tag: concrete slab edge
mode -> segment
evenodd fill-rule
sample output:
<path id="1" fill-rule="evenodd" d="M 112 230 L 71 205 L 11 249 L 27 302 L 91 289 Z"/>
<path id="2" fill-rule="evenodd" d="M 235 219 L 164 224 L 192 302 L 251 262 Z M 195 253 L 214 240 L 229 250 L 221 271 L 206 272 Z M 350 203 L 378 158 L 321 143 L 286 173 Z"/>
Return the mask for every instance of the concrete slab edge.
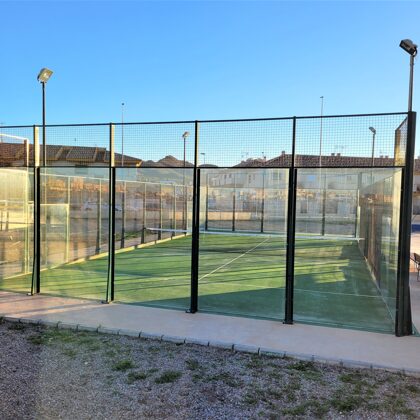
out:
<path id="1" fill-rule="evenodd" d="M 315 355 L 284 351 L 284 350 L 268 348 L 242 344 L 236 344 L 228 342 L 214 340 L 198 339 L 191 337 L 180 337 L 160 334 L 113 328 L 108 328 L 100 326 L 97 327 L 86 325 L 55 321 L 31 318 L 23 318 L 0 314 L 0 319 L 8 322 L 25 324 L 40 325 L 52 328 L 67 329 L 75 331 L 83 331 L 96 332 L 102 334 L 111 334 L 176 343 L 177 344 L 191 344 L 205 346 L 245 353 L 251 353 L 263 356 L 272 356 L 333 365 L 356 369 L 369 369 L 382 370 L 393 373 L 399 373 L 416 377 L 420 377 L 420 369 L 416 369 L 407 367 L 400 368 L 391 366 L 360 361 L 325 357 Z"/>

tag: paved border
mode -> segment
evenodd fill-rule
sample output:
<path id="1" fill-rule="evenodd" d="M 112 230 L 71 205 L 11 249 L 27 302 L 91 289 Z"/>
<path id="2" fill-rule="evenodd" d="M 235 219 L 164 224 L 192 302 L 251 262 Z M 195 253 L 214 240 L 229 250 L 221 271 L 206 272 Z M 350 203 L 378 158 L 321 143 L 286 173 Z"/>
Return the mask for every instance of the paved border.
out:
<path id="1" fill-rule="evenodd" d="M 298 360 L 328 364 L 349 368 L 366 369 L 372 369 L 384 370 L 390 372 L 420 377 L 420 369 L 406 368 L 397 368 L 384 365 L 369 363 L 358 361 L 332 358 L 320 357 L 316 355 L 304 353 L 297 353 L 274 349 L 249 345 L 231 343 L 222 341 L 194 339 L 194 338 L 165 335 L 157 333 L 132 330 L 128 329 L 106 328 L 99 325 L 97 327 L 89 325 L 68 323 L 28 318 L 22 318 L 0 315 L 0 320 L 16 323 L 39 325 L 46 327 L 83 332 L 95 332 L 101 334 L 111 334 L 136 338 L 168 342 L 180 345 L 183 344 L 190 344 L 204 346 L 233 351 L 260 355 L 261 356 L 270 356 L 284 358 L 289 358 Z"/>

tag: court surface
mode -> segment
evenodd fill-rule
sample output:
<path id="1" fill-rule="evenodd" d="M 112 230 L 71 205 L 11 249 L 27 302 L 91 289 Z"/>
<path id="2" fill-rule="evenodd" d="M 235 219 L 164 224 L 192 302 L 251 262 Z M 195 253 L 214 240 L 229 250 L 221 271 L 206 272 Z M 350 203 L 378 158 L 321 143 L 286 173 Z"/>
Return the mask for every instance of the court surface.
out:
<path id="1" fill-rule="evenodd" d="M 331 238 L 304 238 L 296 240 L 294 300 L 294 320 L 304 322 L 386 332 L 392 333 L 394 329 L 393 313 L 388 301 L 386 305 L 362 257 L 356 240 Z M 284 315 L 285 272 L 286 264 L 286 243 L 284 237 L 264 235 L 223 234 L 201 233 L 200 238 L 199 279 L 199 310 L 226 314 L 283 320 Z M 191 260 L 191 237 L 183 236 L 144 247 L 118 251 L 115 257 L 115 301 L 124 303 L 147 305 L 185 310 L 189 308 Z M 104 300 L 106 295 L 107 281 L 107 255 L 87 261 L 67 264 L 41 272 L 41 293 L 54 295 Z M 15 291 L 30 291 L 30 275 L 0 280 L 0 288 Z"/>

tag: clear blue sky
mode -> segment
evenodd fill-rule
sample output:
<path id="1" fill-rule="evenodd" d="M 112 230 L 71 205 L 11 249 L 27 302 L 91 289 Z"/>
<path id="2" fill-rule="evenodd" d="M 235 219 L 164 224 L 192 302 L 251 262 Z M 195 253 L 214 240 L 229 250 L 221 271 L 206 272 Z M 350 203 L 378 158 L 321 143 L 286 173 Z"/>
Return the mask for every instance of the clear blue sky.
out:
<path id="1" fill-rule="evenodd" d="M 202 119 L 282 116 L 319 114 L 321 94 L 325 97 L 325 114 L 405 111 L 407 106 L 408 74 L 408 55 L 398 47 L 400 39 L 408 37 L 420 44 L 420 2 L 263 2 L 110 2 L 18 2 L 0 2 L 1 63 L 0 68 L 0 121 L 8 125 L 41 123 L 40 88 L 36 80 L 38 70 L 46 65 L 55 71 L 48 85 L 48 123 L 99 122 L 120 121 L 120 104 L 124 100 L 126 121 Z M 415 92 L 414 109 L 420 104 L 420 72 L 417 68 L 418 88 Z"/>

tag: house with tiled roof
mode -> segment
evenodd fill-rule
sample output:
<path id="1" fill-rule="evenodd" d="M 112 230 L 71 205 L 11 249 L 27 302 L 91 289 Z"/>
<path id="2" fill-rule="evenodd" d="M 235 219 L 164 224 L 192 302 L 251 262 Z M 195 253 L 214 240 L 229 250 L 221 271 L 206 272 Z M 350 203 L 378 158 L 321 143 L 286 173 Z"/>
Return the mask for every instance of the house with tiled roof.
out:
<path id="1" fill-rule="evenodd" d="M 52 145 L 48 145 L 46 149 L 47 153 L 47 166 L 74 166 L 79 167 L 92 166 L 103 167 L 109 165 L 110 153 L 106 148 L 100 147 L 76 146 Z M 34 150 L 33 145 L 26 145 L 24 144 L 0 142 L 0 166 L 11 166 L 20 167 L 33 164 L 34 160 Z M 124 166 L 131 167 L 140 167 L 142 163 L 141 159 L 136 158 L 126 155 L 122 156 L 120 153 L 115 153 L 115 164 L 119 167 L 124 160 Z M 43 146 L 40 146 L 40 156 L 43 157 Z"/>

